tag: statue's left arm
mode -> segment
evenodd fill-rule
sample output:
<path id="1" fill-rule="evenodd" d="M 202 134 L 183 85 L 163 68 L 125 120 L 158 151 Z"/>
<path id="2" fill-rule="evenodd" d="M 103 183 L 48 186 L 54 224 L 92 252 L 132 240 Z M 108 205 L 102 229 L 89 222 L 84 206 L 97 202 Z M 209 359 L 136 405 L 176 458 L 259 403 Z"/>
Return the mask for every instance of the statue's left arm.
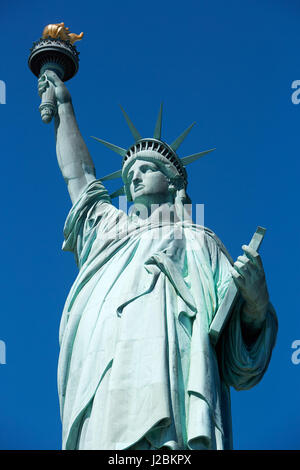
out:
<path id="1" fill-rule="evenodd" d="M 223 379 L 227 385 L 232 386 L 238 390 L 249 389 L 260 381 L 268 367 L 276 340 L 278 326 L 276 313 L 270 301 L 263 265 L 259 254 L 248 246 L 243 244 L 244 255 L 239 257 L 232 267 L 229 261 L 223 254 L 219 259 L 225 279 L 229 270 L 239 290 L 240 294 L 229 321 L 222 334 L 218 348 Z"/>
<path id="2" fill-rule="evenodd" d="M 257 251 L 253 250 L 250 246 L 242 245 L 244 255 L 240 256 L 230 269 L 233 278 L 241 294 L 244 301 L 241 313 L 241 324 L 245 341 L 251 344 L 259 334 L 265 322 L 270 300 L 266 280 L 265 274 L 261 258 Z"/>

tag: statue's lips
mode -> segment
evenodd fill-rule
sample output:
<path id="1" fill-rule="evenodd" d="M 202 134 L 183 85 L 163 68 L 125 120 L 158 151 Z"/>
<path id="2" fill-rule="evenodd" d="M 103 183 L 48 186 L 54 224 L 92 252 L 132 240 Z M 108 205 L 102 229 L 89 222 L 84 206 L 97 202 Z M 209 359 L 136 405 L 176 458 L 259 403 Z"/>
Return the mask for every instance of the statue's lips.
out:
<path id="1" fill-rule="evenodd" d="M 140 190 L 140 189 L 144 188 L 144 185 L 140 184 L 138 185 L 134 188 L 135 193 L 136 192 Z"/>

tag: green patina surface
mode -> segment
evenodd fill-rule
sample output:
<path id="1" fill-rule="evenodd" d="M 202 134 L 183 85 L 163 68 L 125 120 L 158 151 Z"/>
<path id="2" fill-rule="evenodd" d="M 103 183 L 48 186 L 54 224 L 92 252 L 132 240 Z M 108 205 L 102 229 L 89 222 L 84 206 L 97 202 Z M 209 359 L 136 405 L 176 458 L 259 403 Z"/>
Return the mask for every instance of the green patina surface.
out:
<path id="1" fill-rule="evenodd" d="M 190 202 L 187 193 L 187 176 L 183 167 L 202 155 L 195 154 L 180 162 L 176 151 L 186 132 L 170 146 L 160 141 L 161 111 L 155 127 L 154 138 L 142 139 L 129 119 L 125 116 L 136 139 L 134 145 L 128 150 L 105 143 L 123 156 L 123 168 L 101 180 L 96 179 L 92 160 L 78 128 L 70 95 L 62 81 L 51 71 L 39 80 L 40 96 L 50 89 L 58 110 L 55 116 L 56 144 L 58 162 L 69 191 L 73 205 L 65 224 L 63 249 L 74 253 L 79 272 L 67 299 L 61 320 L 58 382 L 63 431 L 63 449 L 156 449 L 164 447 L 172 449 L 227 449 L 232 447 L 230 400 L 230 385 L 238 390 L 249 389 L 259 382 L 266 371 L 276 339 L 277 318 L 269 299 L 262 263 L 257 251 L 243 245 L 244 254 L 234 263 L 221 242 L 211 230 L 193 223 L 183 209 L 186 202 Z M 240 295 L 216 348 L 210 339 L 209 330 L 233 278 Z M 115 207 L 103 183 L 106 179 L 123 176 L 126 196 L 134 202 L 134 211 L 130 216 Z M 165 216 L 166 207 L 170 217 Z"/>

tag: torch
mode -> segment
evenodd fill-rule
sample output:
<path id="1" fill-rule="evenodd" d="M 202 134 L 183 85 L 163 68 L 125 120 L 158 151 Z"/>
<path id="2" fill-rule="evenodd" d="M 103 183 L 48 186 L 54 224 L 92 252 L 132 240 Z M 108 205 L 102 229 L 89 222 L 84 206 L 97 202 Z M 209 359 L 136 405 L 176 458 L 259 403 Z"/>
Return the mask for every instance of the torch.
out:
<path id="1" fill-rule="evenodd" d="M 50 70 L 56 73 L 61 80 L 65 82 L 73 77 L 77 73 L 79 65 L 79 53 L 74 45 L 75 41 L 82 39 L 84 33 L 80 33 L 79 35 L 69 32 L 69 28 L 66 28 L 62 22 L 58 24 L 52 24 L 48 25 L 44 28 L 42 36 L 39 41 L 33 43 L 28 61 L 29 67 L 33 74 L 39 78 L 46 72 Z M 54 87 L 52 83 L 49 83 L 49 86 L 43 94 L 39 109 L 43 123 L 50 123 L 53 117 L 57 113 Z"/>

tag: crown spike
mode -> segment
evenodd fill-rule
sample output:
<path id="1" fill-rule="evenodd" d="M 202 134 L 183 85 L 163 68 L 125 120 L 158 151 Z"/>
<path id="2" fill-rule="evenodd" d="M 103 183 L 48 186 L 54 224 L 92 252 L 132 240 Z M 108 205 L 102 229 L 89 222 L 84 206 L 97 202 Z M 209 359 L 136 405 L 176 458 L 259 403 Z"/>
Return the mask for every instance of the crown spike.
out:
<path id="1" fill-rule="evenodd" d="M 135 142 L 136 141 L 142 138 L 140 134 L 137 130 L 134 125 L 125 111 L 120 104 L 120 107 L 127 123 L 134 138 L 135 138 Z"/>
<path id="2" fill-rule="evenodd" d="M 209 150 L 198 153 L 188 156 L 181 158 L 181 161 L 184 166 L 186 166 L 191 163 L 192 163 L 200 158 L 213 151 L 217 149 L 214 148 L 213 149 L 209 149 Z"/>
<path id="3" fill-rule="evenodd" d="M 176 152 L 179 147 L 182 143 L 192 128 L 195 124 L 195 122 L 189 126 L 174 142 L 169 146 Z"/>
<path id="4" fill-rule="evenodd" d="M 91 136 L 91 137 L 104 145 L 115 152 L 124 157 L 126 155 L 127 151 L 128 150 L 119 147 L 115 145 L 101 139 L 97 138 L 93 136 Z"/>
<path id="5" fill-rule="evenodd" d="M 105 181 L 114 179 L 118 178 L 122 176 L 122 170 L 118 170 L 118 171 L 112 173 L 101 178 L 100 179 L 101 181 Z"/>
<path id="6" fill-rule="evenodd" d="M 111 194 L 110 193 L 110 198 L 112 199 L 121 195 L 124 195 L 125 193 L 125 189 L 123 185 L 122 187 L 117 190 Z"/>
<path id="7" fill-rule="evenodd" d="M 154 133 L 153 137 L 160 140 L 161 139 L 162 121 L 162 116 L 163 104 L 161 103 L 159 112 L 157 120 L 155 127 Z"/>

